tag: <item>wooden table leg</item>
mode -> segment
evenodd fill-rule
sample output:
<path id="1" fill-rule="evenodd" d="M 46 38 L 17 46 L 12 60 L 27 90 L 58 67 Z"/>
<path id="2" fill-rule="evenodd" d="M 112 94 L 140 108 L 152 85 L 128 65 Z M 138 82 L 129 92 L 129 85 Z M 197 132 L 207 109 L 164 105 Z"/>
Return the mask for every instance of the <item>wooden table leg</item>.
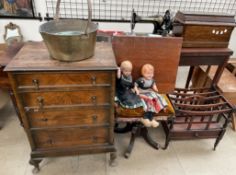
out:
<path id="1" fill-rule="evenodd" d="M 212 83 L 213 85 L 218 83 L 223 72 L 225 67 L 226 67 L 226 66 L 228 62 L 229 58 L 225 59 L 225 61 L 221 64 L 219 65 L 214 76 Z"/>
<path id="2" fill-rule="evenodd" d="M 187 79 L 186 83 L 185 88 L 188 88 L 191 80 L 192 78 L 193 73 L 194 69 L 194 66 L 190 66 L 190 67 Z"/>

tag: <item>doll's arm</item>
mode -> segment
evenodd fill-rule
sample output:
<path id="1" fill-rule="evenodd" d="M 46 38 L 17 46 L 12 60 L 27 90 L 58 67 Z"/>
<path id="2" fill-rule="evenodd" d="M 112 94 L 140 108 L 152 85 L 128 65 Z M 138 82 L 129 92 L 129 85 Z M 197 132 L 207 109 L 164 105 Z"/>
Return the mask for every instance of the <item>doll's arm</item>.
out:
<path id="1" fill-rule="evenodd" d="M 120 79 L 121 77 L 121 71 L 120 67 L 118 67 L 117 72 L 117 78 Z"/>
<path id="2" fill-rule="evenodd" d="M 152 87 L 152 89 L 156 92 L 158 92 L 158 89 L 155 82 Z"/>
<path id="3" fill-rule="evenodd" d="M 135 81 L 134 86 L 134 90 L 137 95 L 141 94 L 140 93 L 138 89 L 138 85 Z"/>

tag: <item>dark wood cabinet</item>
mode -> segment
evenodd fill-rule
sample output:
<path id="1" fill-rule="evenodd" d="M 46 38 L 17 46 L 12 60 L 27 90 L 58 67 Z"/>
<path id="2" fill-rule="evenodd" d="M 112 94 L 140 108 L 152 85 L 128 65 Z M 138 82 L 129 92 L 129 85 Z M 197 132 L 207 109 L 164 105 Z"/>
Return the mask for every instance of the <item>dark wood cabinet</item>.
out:
<path id="1" fill-rule="evenodd" d="M 113 132 L 114 118 L 113 106 L 116 71 L 117 68 L 112 49 L 110 44 L 102 43 L 97 43 L 95 54 L 92 58 L 77 62 L 61 62 L 51 59 L 43 43 L 27 43 L 5 69 L 8 73 L 17 100 L 17 104 L 21 114 L 24 127 L 32 149 L 30 163 L 34 165 L 38 170 L 39 163 L 43 157 L 54 156 L 61 156 L 109 152 L 111 152 L 111 162 L 114 161 L 116 151 L 114 145 L 114 136 Z"/>

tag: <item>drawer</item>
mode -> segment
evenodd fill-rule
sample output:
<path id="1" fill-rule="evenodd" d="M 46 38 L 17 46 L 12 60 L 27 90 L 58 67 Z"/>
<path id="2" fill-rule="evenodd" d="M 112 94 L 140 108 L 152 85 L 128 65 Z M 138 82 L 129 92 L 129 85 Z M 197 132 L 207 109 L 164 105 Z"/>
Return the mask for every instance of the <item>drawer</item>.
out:
<path id="1" fill-rule="evenodd" d="M 53 111 L 47 111 L 31 112 L 27 113 L 28 118 L 30 123 L 30 127 L 34 128 L 39 127 L 57 127 L 65 126 L 86 125 L 100 125 L 107 124 L 111 121 L 109 121 L 110 114 L 108 108 L 98 108 L 94 109 L 86 108 L 82 108 L 80 109 L 67 110 Z"/>
<path id="2" fill-rule="evenodd" d="M 65 91 L 45 92 L 37 92 L 25 93 L 21 93 L 22 99 L 25 107 L 35 107 L 42 108 L 50 106 L 54 106 L 61 105 L 63 108 L 63 105 L 68 105 L 66 106 L 73 105 L 92 105 L 101 104 L 101 105 L 110 103 L 110 88 L 95 88 L 97 89 L 92 89 L 76 91 Z"/>
<path id="3" fill-rule="evenodd" d="M 187 25 L 185 30 L 184 37 L 185 35 L 184 41 L 195 41 L 195 40 L 199 41 L 218 42 L 228 42 L 231 35 L 230 35 L 233 29 L 233 27 L 221 26 L 210 26 L 195 25 L 197 26 L 191 25 Z M 197 31 L 199 32 L 196 32 Z"/>
<path id="4" fill-rule="evenodd" d="M 53 86 L 51 87 L 60 86 L 58 87 L 63 86 L 69 87 L 67 86 L 84 85 L 91 85 L 101 85 L 110 84 L 111 80 L 111 76 L 110 72 L 90 71 L 91 72 L 85 71 L 80 71 L 82 72 L 72 73 L 52 73 L 46 72 L 27 74 L 16 74 L 16 81 L 18 85 L 19 88 L 34 88 L 36 89 L 48 87 Z"/>
<path id="5" fill-rule="evenodd" d="M 196 139 L 211 138 L 215 138 L 219 135 L 221 131 L 219 130 L 215 130 L 215 132 L 199 131 L 185 132 L 187 131 L 172 132 L 171 134 L 171 138 L 176 139 L 181 139 L 179 138 L 186 139 Z"/>
<path id="6" fill-rule="evenodd" d="M 36 149 L 51 148 L 66 148 L 78 146 L 83 146 L 104 144 L 108 143 L 109 129 L 110 128 L 96 127 L 92 127 L 88 128 L 72 128 L 58 129 L 42 130 L 38 130 L 32 131 L 32 135 L 36 146 Z"/>

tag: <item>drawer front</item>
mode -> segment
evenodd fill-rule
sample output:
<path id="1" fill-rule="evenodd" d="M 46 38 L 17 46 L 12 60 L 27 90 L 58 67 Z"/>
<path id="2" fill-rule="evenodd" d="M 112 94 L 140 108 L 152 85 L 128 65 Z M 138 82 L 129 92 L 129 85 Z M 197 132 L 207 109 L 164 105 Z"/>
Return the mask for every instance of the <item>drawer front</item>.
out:
<path id="1" fill-rule="evenodd" d="M 196 139 L 211 138 L 215 138 L 219 135 L 221 131 L 217 130 L 214 131 L 216 132 L 199 131 L 185 132 L 187 131 L 173 132 L 171 134 L 171 138 L 176 139 L 181 139 L 179 138 L 186 139 Z"/>
<path id="2" fill-rule="evenodd" d="M 86 125 L 101 125 L 110 123 L 109 118 L 109 112 L 110 111 L 105 108 L 98 108 L 94 109 L 84 108 L 79 109 L 75 110 L 67 110 L 53 111 L 49 111 L 29 112 L 27 115 L 29 119 L 30 125 L 31 128 L 40 127 L 58 127 L 65 126 Z"/>
<path id="3" fill-rule="evenodd" d="M 229 41 L 233 27 L 223 26 L 205 26 L 195 25 L 197 26 L 191 25 L 187 25 L 185 29 L 184 40 L 185 41 L 204 41 L 225 42 L 229 42 Z"/>
<path id="4" fill-rule="evenodd" d="M 89 71 L 81 71 L 83 72 L 71 73 L 51 73 L 47 72 L 43 73 L 21 74 L 17 74 L 16 76 L 16 80 L 19 88 L 29 87 L 37 89 L 50 86 L 59 86 L 86 85 L 93 85 L 110 84 L 111 80 L 111 75 L 109 72 Z"/>
<path id="5" fill-rule="evenodd" d="M 83 104 L 88 105 L 105 104 L 109 104 L 110 102 L 110 88 L 95 88 L 97 89 L 92 89 L 77 91 L 65 91 L 45 92 L 39 92 L 23 93 L 21 94 L 23 102 L 25 107 L 34 107 L 43 108 L 48 106 L 63 105 L 79 105 Z"/>
<path id="6" fill-rule="evenodd" d="M 51 148 L 67 148 L 77 146 L 95 145 L 108 143 L 108 128 L 96 127 L 91 127 L 89 128 L 74 128 L 60 129 L 42 130 L 32 131 L 32 133 L 36 147 L 36 149 Z"/>

